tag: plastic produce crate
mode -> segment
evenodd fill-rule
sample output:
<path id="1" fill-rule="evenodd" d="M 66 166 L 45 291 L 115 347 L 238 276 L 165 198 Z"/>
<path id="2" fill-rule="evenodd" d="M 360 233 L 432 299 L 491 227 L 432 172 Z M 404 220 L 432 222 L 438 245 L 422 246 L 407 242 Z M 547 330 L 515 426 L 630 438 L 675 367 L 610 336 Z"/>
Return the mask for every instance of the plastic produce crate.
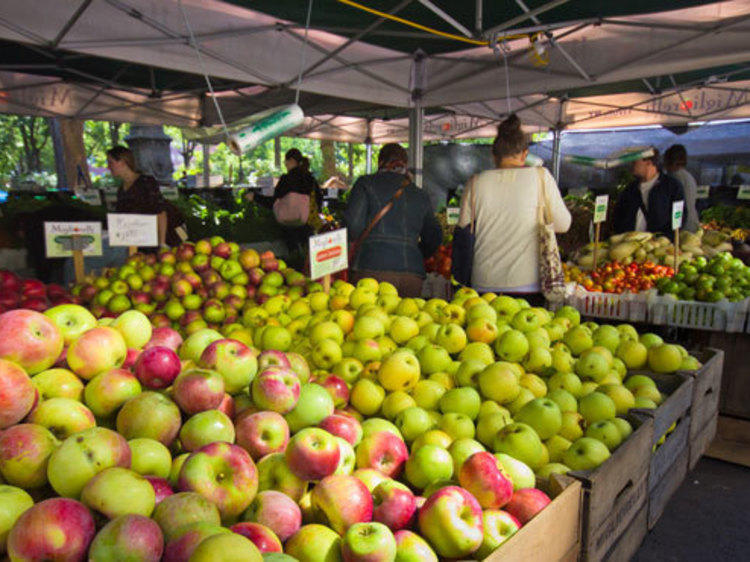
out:
<path id="1" fill-rule="evenodd" d="M 624 294 L 615 294 L 581 291 L 577 291 L 566 300 L 566 303 L 574 307 L 580 312 L 582 316 L 628 321 L 630 318 L 630 306 L 631 302 L 628 295 Z"/>
<path id="2" fill-rule="evenodd" d="M 678 300 L 669 296 L 656 296 L 650 300 L 648 307 L 649 321 L 656 325 L 667 325 L 701 330 L 718 331 L 724 331 L 734 333 L 744 331 L 747 317 L 748 305 L 748 300 L 737 302 L 722 301 L 714 303 Z"/>
<path id="3" fill-rule="evenodd" d="M 489 556 L 485 558 L 485 562 L 526 562 L 530 560 L 543 560 L 553 562 L 572 562 L 578 559 L 581 545 L 582 485 L 580 481 L 567 476 L 554 474 L 550 480 L 546 490 L 552 499 L 550 504 Z"/>
<path id="4" fill-rule="evenodd" d="M 634 430 L 630 437 L 617 448 L 609 459 L 592 471 L 575 471 L 568 474 L 582 481 L 584 490 L 584 501 L 582 535 L 582 552 L 581 559 L 585 561 L 599 561 L 605 559 L 607 554 L 630 529 L 631 525 L 642 510 L 647 510 L 648 490 L 648 478 L 653 440 L 653 418 L 627 414 L 626 418 L 633 426 Z M 645 536 L 647 526 L 644 518 L 643 535 Z"/>

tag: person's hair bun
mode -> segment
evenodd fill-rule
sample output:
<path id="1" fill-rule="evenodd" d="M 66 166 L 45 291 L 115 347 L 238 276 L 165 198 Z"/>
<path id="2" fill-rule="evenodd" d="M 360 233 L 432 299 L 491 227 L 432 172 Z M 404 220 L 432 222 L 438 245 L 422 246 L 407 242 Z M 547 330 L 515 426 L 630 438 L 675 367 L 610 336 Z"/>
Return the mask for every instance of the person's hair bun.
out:
<path id="1" fill-rule="evenodd" d="M 523 132 L 520 118 L 515 114 L 510 114 L 498 127 L 497 136 L 493 144 L 493 153 L 498 161 L 504 157 L 515 155 L 528 148 L 528 142 L 525 133 Z"/>
<path id="2" fill-rule="evenodd" d="M 508 135 L 521 130 L 522 126 L 520 119 L 515 113 L 511 114 L 503 121 L 498 125 L 498 135 Z"/>

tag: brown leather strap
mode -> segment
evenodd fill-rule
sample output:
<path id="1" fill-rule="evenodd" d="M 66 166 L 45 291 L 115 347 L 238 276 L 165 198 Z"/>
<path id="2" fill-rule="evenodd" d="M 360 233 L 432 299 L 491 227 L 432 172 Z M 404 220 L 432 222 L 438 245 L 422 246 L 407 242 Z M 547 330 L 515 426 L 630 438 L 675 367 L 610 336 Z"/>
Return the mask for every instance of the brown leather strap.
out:
<path id="1" fill-rule="evenodd" d="M 406 188 L 411 183 L 408 177 L 403 180 L 400 188 L 395 193 L 386 205 L 376 214 L 362 233 L 351 247 L 350 258 L 353 258 L 361 245 L 380 221 L 393 207 L 395 203 L 403 194 Z"/>

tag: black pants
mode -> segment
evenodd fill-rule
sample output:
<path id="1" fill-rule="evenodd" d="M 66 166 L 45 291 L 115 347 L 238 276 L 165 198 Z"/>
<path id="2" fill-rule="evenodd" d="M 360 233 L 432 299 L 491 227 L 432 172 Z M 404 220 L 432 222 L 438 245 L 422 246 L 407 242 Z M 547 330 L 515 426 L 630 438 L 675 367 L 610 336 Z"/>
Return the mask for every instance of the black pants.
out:
<path id="1" fill-rule="evenodd" d="M 283 238 L 289 252 L 287 263 L 291 267 L 298 270 L 302 270 L 306 262 L 309 245 L 308 239 L 312 234 L 312 229 L 307 225 L 296 227 L 283 227 Z"/>

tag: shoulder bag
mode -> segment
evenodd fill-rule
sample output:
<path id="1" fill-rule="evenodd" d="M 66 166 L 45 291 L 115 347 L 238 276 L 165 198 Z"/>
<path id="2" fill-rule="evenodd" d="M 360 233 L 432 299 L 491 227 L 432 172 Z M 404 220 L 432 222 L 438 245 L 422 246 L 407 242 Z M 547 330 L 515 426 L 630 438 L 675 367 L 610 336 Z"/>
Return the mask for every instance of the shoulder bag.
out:
<path id="1" fill-rule="evenodd" d="M 411 182 L 409 178 L 405 177 L 401 185 L 388 202 L 380 209 L 357 239 L 349 246 L 349 266 L 352 267 L 355 258 L 362 244 L 376 226 L 393 207 L 395 203 L 402 195 Z"/>
<path id="2" fill-rule="evenodd" d="M 538 216 L 539 228 L 538 233 L 539 245 L 539 278 L 541 291 L 548 301 L 559 302 L 564 298 L 564 274 L 548 200 L 544 178 L 544 169 L 540 166 L 538 170 L 540 186 L 538 204 Z"/>
<path id="3" fill-rule="evenodd" d="M 476 223 L 475 192 L 475 178 L 472 178 L 468 187 L 467 192 L 470 198 L 470 223 L 463 227 L 457 227 L 454 229 L 451 255 L 451 273 L 456 282 L 464 286 L 471 286 L 475 240 Z"/>

